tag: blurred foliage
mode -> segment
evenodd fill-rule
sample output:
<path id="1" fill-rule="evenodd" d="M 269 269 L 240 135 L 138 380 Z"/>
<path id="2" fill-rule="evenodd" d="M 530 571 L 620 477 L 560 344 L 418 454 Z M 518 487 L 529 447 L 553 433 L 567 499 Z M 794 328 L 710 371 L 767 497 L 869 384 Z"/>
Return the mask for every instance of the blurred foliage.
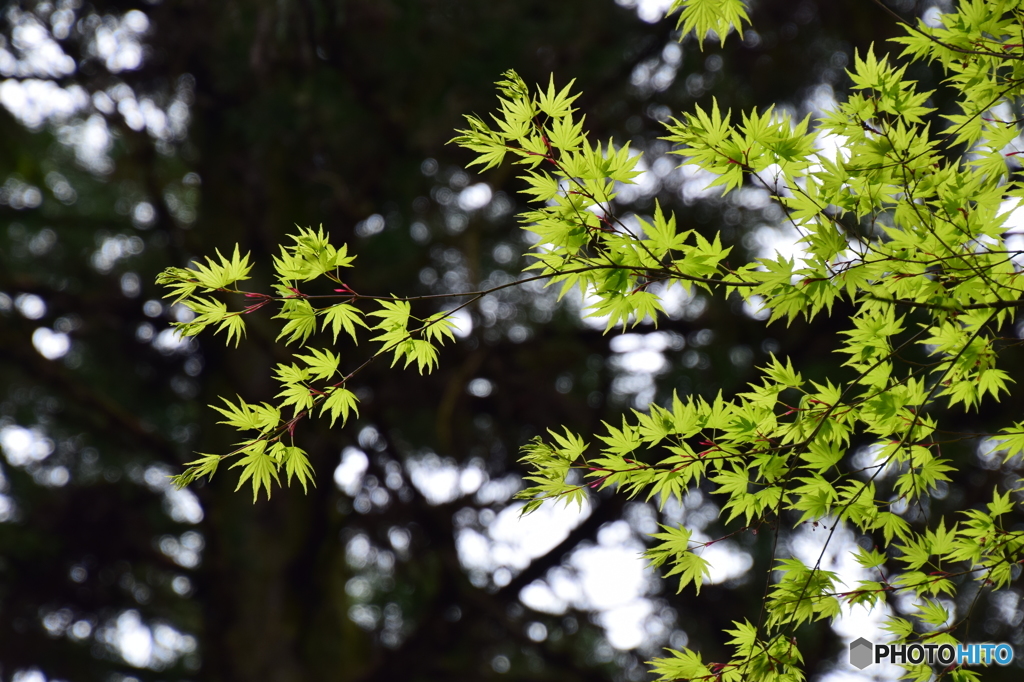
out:
<path id="1" fill-rule="evenodd" d="M 899 33 L 890 16 L 874 4 L 764 0 L 753 5 L 742 44 L 682 42 L 649 3 L 419 0 L 139 2 L 8 2 L 0 32 L 0 393 L 0 680 L 35 668 L 49 680 L 143 680 L 644 679 L 646 661 L 670 642 L 722 659 L 716 634 L 737 615 L 756 610 L 770 549 L 765 537 L 735 543 L 753 562 L 748 572 L 701 588 L 712 609 L 647 586 L 650 612 L 641 647 L 619 651 L 607 644 L 607 619 L 622 614 L 579 601 L 554 614 L 527 608 L 519 594 L 539 579 L 555 585 L 581 572 L 577 557 L 624 536 L 638 554 L 641 535 L 666 518 L 649 506 L 593 495 L 590 514 L 558 545 L 536 557 L 509 552 L 471 563 L 466 544 L 489 535 L 520 484 L 515 454 L 523 443 L 559 423 L 589 433 L 633 405 L 680 394 L 734 392 L 771 351 L 801 354 L 813 380 L 832 368 L 830 323 L 765 327 L 737 302 L 703 297 L 678 306 L 658 332 L 608 337 L 581 323 L 573 304 L 557 306 L 539 291 L 511 290 L 472 311 L 473 332 L 447 350 L 435 374 L 366 369 L 358 414 L 345 428 L 307 427 L 299 437 L 318 476 L 308 495 L 286 491 L 254 506 L 222 473 L 192 493 L 174 493 L 166 478 L 199 453 L 231 448 L 212 405 L 219 394 L 269 401 L 279 389 L 260 369 L 286 358 L 269 325 L 252 324 L 237 352 L 226 353 L 220 339 L 183 342 L 168 329 L 184 312 L 160 302 L 156 273 L 237 244 L 265 263 L 295 225 L 320 225 L 359 259 L 349 286 L 363 293 L 443 294 L 507 282 L 522 268 L 515 180 L 506 168 L 475 177 L 462 169 L 473 156 L 446 144 L 466 113 L 490 110 L 494 78 L 515 67 L 529 84 L 577 78 L 578 106 L 596 138 L 613 137 L 644 153 L 640 189 L 619 196 L 622 211 L 652 212 L 655 198 L 687 228 L 723 237 L 744 256 L 760 253 L 780 219 L 756 194 L 739 204 L 701 192 L 704 182 L 675 169 L 660 123 L 698 103 L 745 109 L 775 103 L 801 114 L 849 85 L 843 70 L 859 50 Z M 963 455 L 975 465 L 933 505 L 971 506 L 1012 472 Z M 836 633 L 820 627 L 802 648 L 810 670 L 826 673 L 845 652 Z M 1020 640 L 1018 606 L 999 602 L 980 625 L 991 640 Z M 478 491 L 435 496 L 414 480 L 452 470 Z M 675 513 L 716 533 L 715 512 L 697 495 Z M 892 5 L 907 18 L 927 11 L 927 3 Z M 922 68 L 911 75 L 933 88 L 939 72 Z M 358 364 L 374 350 L 361 344 L 344 362 Z M 253 271 L 253 287 L 267 289 L 267 272 Z"/>

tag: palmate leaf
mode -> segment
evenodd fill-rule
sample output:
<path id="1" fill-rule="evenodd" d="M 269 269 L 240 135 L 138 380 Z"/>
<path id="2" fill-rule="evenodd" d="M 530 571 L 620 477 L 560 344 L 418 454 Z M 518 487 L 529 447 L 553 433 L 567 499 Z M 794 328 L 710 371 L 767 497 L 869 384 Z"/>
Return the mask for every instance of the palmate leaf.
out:
<path id="1" fill-rule="evenodd" d="M 554 83 L 553 73 L 549 80 L 549 84 L 546 91 L 540 91 L 537 100 L 537 106 L 544 113 L 553 118 L 559 118 L 570 115 L 573 111 L 570 107 L 571 103 L 580 96 L 579 94 L 571 95 L 570 92 L 575 80 L 571 80 L 562 90 L 557 92 Z"/>
<path id="2" fill-rule="evenodd" d="M 624 416 L 623 421 L 622 429 L 617 429 L 603 421 L 602 423 L 606 428 L 609 434 L 608 436 L 598 436 L 599 439 L 605 442 L 606 446 L 602 451 L 616 455 L 621 456 L 633 453 L 642 443 L 641 436 L 639 430 L 628 424 Z"/>
<path id="3" fill-rule="evenodd" d="M 689 650 L 678 651 L 673 649 L 667 649 L 672 658 L 657 658 L 651 661 L 651 671 L 656 675 L 659 682 L 674 682 L 678 680 L 712 680 L 716 677 L 703 662 L 700 654 Z"/>
<path id="4" fill-rule="evenodd" d="M 930 599 L 926 599 L 918 607 L 920 612 L 918 616 L 923 622 L 937 627 L 945 624 L 949 617 L 949 612 L 941 603 Z"/>
<path id="5" fill-rule="evenodd" d="M 883 511 L 878 514 L 875 523 L 874 528 L 880 528 L 883 532 L 883 536 L 887 544 L 891 543 L 894 538 L 905 540 L 910 537 L 911 530 L 907 521 L 900 516 L 891 512 Z"/>
<path id="6" fill-rule="evenodd" d="M 318 231 L 314 231 L 310 228 L 299 228 L 299 233 L 290 237 L 295 243 L 291 246 L 282 246 L 280 256 L 274 258 L 275 270 L 280 281 L 284 283 L 310 281 L 343 267 L 351 267 L 355 256 L 348 256 L 347 245 L 343 245 L 340 249 L 333 246 L 321 225 Z M 333 279 L 337 280 L 337 276 L 331 275 Z"/>
<path id="7" fill-rule="evenodd" d="M 227 335 L 226 344 L 230 346 L 232 338 L 234 338 L 236 348 L 240 340 L 245 334 L 246 328 L 244 319 L 240 313 L 236 312 L 229 314 L 222 319 L 216 330 L 218 332 L 227 329 Z"/>
<path id="8" fill-rule="evenodd" d="M 677 233 L 675 216 L 670 214 L 667 219 L 659 203 L 656 199 L 655 204 L 655 211 L 652 224 L 640 219 L 641 227 L 646 238 L 644 242 L 654 255 L 660 258 L 672 251 L 682 250 L 688 237 L 692 233 L 689 231 Z"/>
<path id="9" fill-rule="evenodd" d="M 191 321 L 173 324 L 183 336 L 193 336 L 199 333 L 207 326 L 221 323 L 229 314 L 225 303 L 215 299 L 195 296 L 185 301 L 184 305 L 197 315 Z"/>
<path id="10" fill-rule="evenodd" d="M 279 364 L 275 371 L 276 379 L 281 383 L 282 389 L 276 396 L 281 399 L 280 408 L 284 408 L 290 405 L 294 407 L 295 415 L 313 406 L 315 399 L 314 394 L 307 383 L 310 378 L 309 370 L 294 364 L 290 365 Z"/>
<path id="11" fill-rule="evenodd" d="M 226 398 L 220 397 L 225 404 L 224 408 L 214 405 L 209 406 L 223 415 L 226 419 L 217 423 L 230 425 L 240 430 L 262 430 L 265 425 L 259 413 L 239 396 L 237 406 Z"/>
<path id="12" fill-rule="evenodd" d="M 808 469 L 820 474 L 838 464 L 846 454 L 845 449 L 838 444 L 815 439 L 800 456 L 807 464 Z"/>
<path id="13" fill-rule="evenodd" d="M 301 449 L 294 447 L 289 447 L 285 462 L 285 469 L 289 486 L 293 476 L 302 485 L 304 494 L 308 492 L 307 484 L 311 484 L 315 487 L 312 467 L 306 455 Z"/>
<path id="14" fill-rule="evenodd" d="M 533 102 L 528 96 L 516 97 L 509 100 L 500 99 L 501 116 L 492 116 L 500 129 L 499 134 L 509 141 L 516 142 L 522 145 L 526 142 L 532 128 L 533 119 L 537 112 Z"/>
<path id="15" fill-rule="evenodd" d="M 219 260 L 215 261 L 208 257 L 205 265 L 197 262 L 191 270 L 192 275 L 199 285 L 210 290 L 221 289 L 237 282 L 246 280 L 251 267 L 248 252 L 244 257 L 240 257 L 239 248 L 236 244 L 231 260 L 225 257 L 217 250 L 216 254 Z"/>
<path id="16" fill-rule="evenodd" d="M 312 348 L 311 355 L 295 355 L 296 358 L 304 361 L 307 365 L 307 376 L 319 380 L 327 380 L 337 374 L 340 361 L 340 357 L 329 350 Z"/>
<path id="17" fill-rule="evenodd" d="M 397 345 L 409 338 L 408 326 L 411 313 L 411 305 L 406 301 L 381 301 L 381 309 L 369 313 L 369 317 L 380 317 L 380 322 L 370 328 L 384 332 L 371 340 L 383 344 L 376 354 L 394 350 Z"/>
<path id="18" fill-rule="evenodd" d="M 1009 513 L 1017 506 L 1010 498 L 1010 492 L 1008 491 L 1002 496 L 998 494 L 998 489 L 993 489 L 993 501 L 987 504 L 988 509 L 990 514 L 994 517 Z"/>
<path id="19" fill-rule="evenodd" d="M 308 301 L 304 299 L 293 299 L 285 302 L 280 313 L 275 315 L 275 319 L 283 319 L 287 321 L 277 338 L 278 341 L 286 336 L 285 343 L 289 345 L 297 341 L 303 345 L 316 329 L 316 312 Z"/>
<path id="20" fill-rule="evenodd" d="M 733 29 L 742 35 L 744 22 L 750 24 L 745 5 L 741 0 L 674 0 L 668 11 L 669 14 L 679 11 L 680 15 L 676 25 L 684 36 L 695 30 L 699 46 L 703 49 L 703 39 L 714 30 L 723 45 L 729 30 Z"/>
<path id="21" fill-rule="evenodd" d="M 557 178 L 545 172 L 530 172 L 522 177 L 529 185 L 527 189 L 523 190 L 523 194 L 528 194 L 533 196 L 540 201 L 547 201 L 552 199 L 559 195 L 560 189 L 559 182 Z"/>
<path id="22" fill-rule="evenodd" d="M 558 446 L 556 451 L 558 455 L 568 462 L 572 462 L 583 456 L 583 454 L 589 445 L 578 435 L 573 433 L 566 427 L 564 436 L 548 428 L 548 432 Z"/>
<path id="23" fill-rule="evenodd" d="M 312 467 L 305 452 L 300 448 L 293 446 L 288 446 L 279 441 L 271 445 L 268 455 L 285 468 L 286 482 L 290 487 L 293 477 L 302 486 L 304 493 L 308 492 L 307 485 L 314 484 Z"/>
<path id="24" fill-rule="evenodd" d="M 361 312 L 354 306 L 344 303 L 340 303 L 317 311 L 315 313 L 323 316 L 322 331 L 326 330 L 330 325 L 334 341 L 337 342 L 340 333 L 343 329 L 352 339 L 354 343 L 358 344 L 356 325 L 369 328 L 363 320 Z"/>
<path id="25" fill-rule="evenodd" d="M 323 402 L 320 413 L 322 415 L 330 410 L 331 416 L 331 425 L 332 427 L 339 416 L 342 418 L 342 425 L 346 424 L 350 411 L 358 415 L 358 410 L 357 406 L 358 400 L 353 392 L 340 387 L 330 387 L 327 392 L 327 396 Z"/>
<path id="26" fill-rule="evenodd" d="M 547 128 L 549 140 L 553 147 L 565 153 L 571 151 L 578 150 L 584 138 L 583 129 L 585 117 L 581 117 L 579 121 L 573 121 L 571 114 L 556 120 Z"/>
<path id="27" fill-rule="evenodd" d="M 671 472 L 667 475 L 660 475 L 654 477 L 647 494 L 645 501 L 649 501 L 657 496 L 659 511 L 663 511 L 667 503 L 674 497 L 676 503 L 681 504 L 692 483 L 698 482 L 703 471 L 702 467 L 691 462 L 686 462 L 681 469 Z"/>
<path id="28" fill-rule="evenodd" d="M 192 461 L 186 463 L 187 468 L 182 474 L 172 477 L 172 485 L 179 489 L 184 488 L 196 479 L 205 477 L 212 478 L 216 471 L 223 457 L 215 454 L 201 454 L 200 459 Z"/>
<path id="29" fill-rule="evenodd" d="M 682 592 L 685 587 L 692 582 L 696 592 L 699 596 L 700 588 L 705 578 L 711 576 L 711 567 L 709 562 L 694 552 L 687 552 L 674 559 L 672 569 L 665 574 L 666 578 L 679 574 L 679 583 L 677 594 Z"/>
<path id="30" fill-rule="evenodd" d="M 673 152 L 688 158 L 686 164 L 699 165 L 716 173 L 722 173 L 726 171 L 739 160 L 741 150 L 738 145 L 733 144 L 736 134 L 731 124 L 731 110 L 727 110 L 723 116 L 717 102 L 717 98 L 713 98 L 711 112 L 695 106 L 694 113 L 685 113 L 682 121 L 674 120 L 666 128 L 669 134 L 665 139 L 687 146 Z M 734 152 L 736 156 L 731 156 L 728 152 Z"/>
<path id="31" fill-rule="evenodd" d="M 464 117 L 469 125 L 469 129 L 455 130 L 459 134 L 448 142 L 457 144 L 479 154 L 476 158 L 470 162 L 467 166 L 482 165 L 482 172 L 500 165 L 509 149 L 503 137 L 490 129 L 484 121 L 475 115 L 465 115 Z"/>
<path id="32" fill-rule="evenodd" d="M 663 312 L 661 301 L 656 294 L 646 291 L 636 291 L 631 293 L 624 294 L 613 292 L 606 293 L 596 302 L 590 306 L 591 311 L 586 317 L 607 317 L 605 332 L 619 325 L 624 332 L 628 326 L 634 327 L 646 320 L 657 321 L 659 313 Z"/>
<path id="33" fill-rule="evenodd" d="M 710 576 L 710 563 L 690 550 L 689 544 L 692 533 L 686 528 L 661 525 L 665 532 L 652 534 L 649 536 L 661 542 L 645 552 L 644 556 L 650 560 L 652 566 L 658 567 L 670 561 L 672 568 L 665 574 L 666 578 L 675 575 L 680 575 L 677 593 L 681 592 L 684 587 L 692 582 L 698 595 L 704 578 Z"/>
<path id="34" fill-rule="evenodd" d="M 644 556 L 650 560 L 650 564 L 656 568 L 673 558 L 690 550 L 690 541 L 691 531 L 683 526 L 675 527 L 668 525 L 662 525 L 666 532 L 655 532 L 649 537 L 663 542 L 644 552 Z"/>
<path id="35" fill-rule="evenodd" d="M 431 316 L 424 320 L 423 329 L 423 336 L 426 341 L 443 345 L 446 340 L 455 340 L 455 335 L 454 330 L 458 328 L 458 324 L 452 315 L 451 311 L 442 311 Z"/>
<path id="36" fill-rule="evenodd" d="M 586 165 L 585 171 L 580 174 L 583 179 L 596 180 L 608 180 L 626 183 L 631 183 L 634 178 L 640 175 L 639 171 L 634 170 L 641 157 L 639 154 L 630 153 L 629 142 L 617 149 L 612 141 L 608 142 L 603 152 L 601 142 L 592 148 L 588 140 L 584 137 L 582 155 Z"/>
<path id="37" fill-rule="evenodd" d="M 229 468 L 243 467 L 240 478 L 235 490 L 239 490 L 246 481 L 250 481 L 253 492 L 253 503 L 257 501 L 260 488 L 264 489 L 269 500 L 272 492 L 272 481 L 280 484 L 278 473 L 278 460 L 266 451 L 266 441 L 256 440 L 245 443 L 241 458 Z"/>
<path id="38" fill-rule="evenodd" d="M 163 298 L 173 298 L 172 305 L 180 303 L 191 297 L 199 285 L 193 280 L 192 271 L 182 268 L 169 267 L 164 269 L 156 279 L 156 284 L 169 289 L 168 293 L 164 294 Z"/>
<path id="39" fill-rule="evenodd" d="M 421 375 L 425 372 L 429 373 L 438 363 L 438 351 L 430 342 L 420 339 L 406 338 L 393 347 L 393 355 L 392 368 L 403 358 L 406 359 L 402 368 L 408 368 L 414 361 Z"/>

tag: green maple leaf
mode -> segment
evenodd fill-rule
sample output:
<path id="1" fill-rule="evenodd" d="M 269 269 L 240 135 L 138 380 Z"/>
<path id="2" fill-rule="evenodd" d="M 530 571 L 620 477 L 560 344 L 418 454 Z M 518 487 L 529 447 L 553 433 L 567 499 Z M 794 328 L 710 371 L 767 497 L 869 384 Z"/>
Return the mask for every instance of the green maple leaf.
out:
<path id="1" fill-rule="evenodd" d="M 320 415 L 330 410 L 331 416 L 331 425 L 333 426 L 339 415 L 342 419 L 342 426 L 346 423 L 350 412 L 354 413 L 358 415 L 358 410 L 357 405 L 358 401 L 354 393 L 346 389 L 338 387 L 331 387 L 327 392 L 327 396 L 322 405 Z"/>

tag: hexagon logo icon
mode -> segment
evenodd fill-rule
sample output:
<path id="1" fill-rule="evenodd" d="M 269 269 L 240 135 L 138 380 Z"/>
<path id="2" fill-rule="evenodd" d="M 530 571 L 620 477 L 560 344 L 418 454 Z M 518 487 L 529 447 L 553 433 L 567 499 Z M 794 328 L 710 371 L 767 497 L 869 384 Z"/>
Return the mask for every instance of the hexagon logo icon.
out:
<path id="1" fill-rule="evenodd" d="M 874 647 L 873 643 L 862 637 L 850 643 L 850 650 L 849 659 L 851 665 L 861 670 L 873 664 L 873 651 Z"/>

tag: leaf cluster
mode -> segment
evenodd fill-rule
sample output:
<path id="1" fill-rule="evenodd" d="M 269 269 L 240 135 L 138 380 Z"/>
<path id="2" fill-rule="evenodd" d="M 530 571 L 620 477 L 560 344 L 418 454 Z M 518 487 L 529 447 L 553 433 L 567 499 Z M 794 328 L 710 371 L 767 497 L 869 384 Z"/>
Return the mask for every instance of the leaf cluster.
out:
<path id="1" fill-rule="evenodd" d="M 278 310 L 273 319 L 281 321 L 277 340 L 295 348 L 291 362 L 279 363 L 272 374 L 280 389 L 272 403 L 223 400 L 224 406 L 210 406 L 226 417 L 222 423 L 244 433 L 235 450 L 224 454 L 204 454 L 173 480 L 177 486 L 186 486 L 198 478 L 212 478 L 223 459 L 236 458 L 229 468 L 242 467 L 238 486 L 251 481 L 254 503 L 262 489 L 269 497 L 283 470 L 287 484 L 294 478 L 305 489 L 314 476 L 306 453 L 294 443 L 294 431 L 303 418 L 329 417 L 331 425 L 358 414 L 358 398 L 348 384 L 365 363 L 351 366 L 344 353 L 312 343 L 315 337 L 329 333 L 335 347 L 343 335 L 356 344 L 362 333 L 377 333 L 368 340 L 380 344 L 375 356 L 392 355 L 392 365 L 403 359 L 406 367 L 414 362 L 421 373 L 432 370 L 437 364 L 437 346 L 455 337 L 451 311 L 436 312 L 421 319 L 413 316 L 410 301 L 392 296 L 361 296 L 342 281 L 341 272 L 354 264 L 346 245 L 336 247 L 321 226 L 318 230 L 302 227 L 272 260 L 276 278 L 271 292 L 244 291 L 236 286 L 249 277 L 249 255 L 241 256 L 236 245 L 232 259 L 223 257 L 187 268 L 167 268 L 156 280 L 170 291 L 167 295 L 196 314 L 191 321 L 175 324 L 178 333 L 191 337 L 214 325 L 216 332 L 227 328 L 229 344 L 245 335 L 245 317 L 269 306 Z M 298 288 L 317 279 L 334 284 L 334 295 L 311 297 Z M 241 301 L 238 310 L 228 310 L 230 300 Z"/>

